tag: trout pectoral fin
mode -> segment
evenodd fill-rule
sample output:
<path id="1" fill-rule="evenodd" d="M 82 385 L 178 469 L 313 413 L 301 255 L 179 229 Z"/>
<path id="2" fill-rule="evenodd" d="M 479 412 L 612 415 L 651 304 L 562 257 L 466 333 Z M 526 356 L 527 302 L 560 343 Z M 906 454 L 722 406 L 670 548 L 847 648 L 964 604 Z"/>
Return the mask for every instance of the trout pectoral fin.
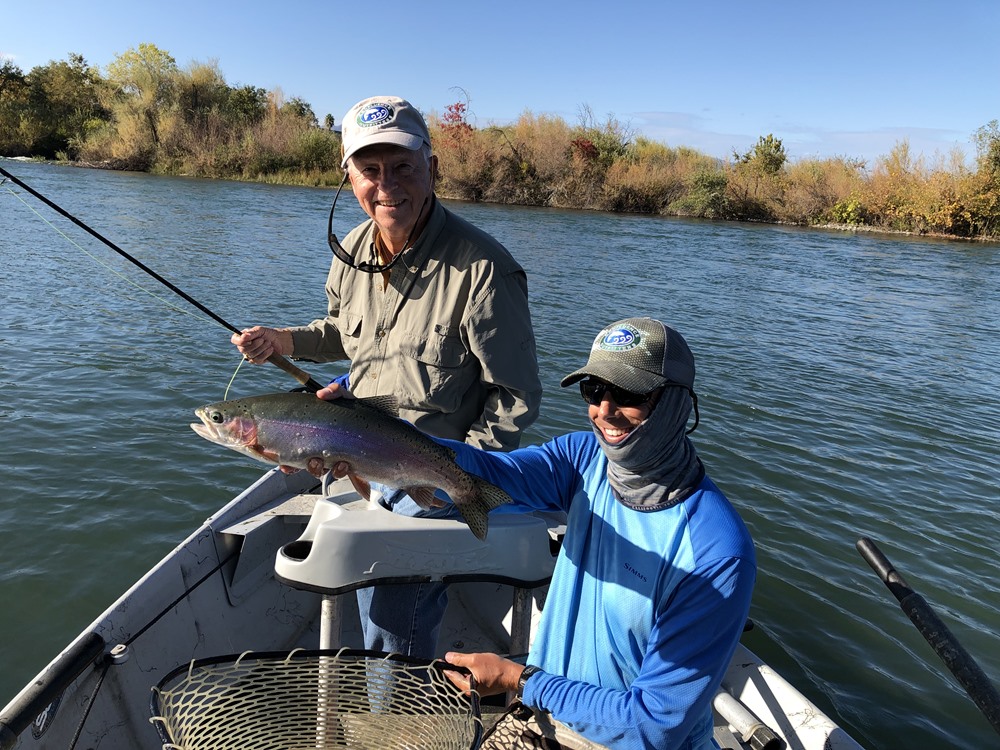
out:
<path id="1" fill-rule="evenodd" d="M 405 488 L 406 493 L 422 508 L 426 510 L 443 507 L 446 505 L 445 501 L 435 497 L 435 489 L 430 487 L 415 487 L 413 488 Z"/>
<path id="2" fill-rule="evenodd" d="M 370 484 L 365 480 L 352 472 L 348 472 L 347 475 L 356 491 L 366 500 L 370 500 L 371 492 Z"/>

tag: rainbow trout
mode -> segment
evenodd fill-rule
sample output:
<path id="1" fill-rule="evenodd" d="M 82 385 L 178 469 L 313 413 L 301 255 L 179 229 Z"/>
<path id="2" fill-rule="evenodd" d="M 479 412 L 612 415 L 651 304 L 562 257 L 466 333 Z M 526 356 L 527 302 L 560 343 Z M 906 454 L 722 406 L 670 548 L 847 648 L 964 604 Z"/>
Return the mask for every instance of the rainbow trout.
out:
<path id="1" fill-rule="evenodd" d="M 307 469 L 316 474 L 320 464 L 328 471 L 341 461 L 350 465 L 349 475 L 356 488 L 367 500 L 371 481 L 402 490 L 424 508 L 435 506 L 434 492 L 437 488 L 448 494 L 477 539 L 485 539 L 488 529 L 488 511 L 512 500 L 506 492 L 486 481 L 463 470 L 455 461 L 454 451 L 437 443 L 410 424 L 398 418 L 393 397 L 358 399 L 342 397 L 328 402 L 309 393 L 290 391 L 206 404 L 195 411 L 201 422 L 190 425 L 203 438 L 268 463 Z"/>

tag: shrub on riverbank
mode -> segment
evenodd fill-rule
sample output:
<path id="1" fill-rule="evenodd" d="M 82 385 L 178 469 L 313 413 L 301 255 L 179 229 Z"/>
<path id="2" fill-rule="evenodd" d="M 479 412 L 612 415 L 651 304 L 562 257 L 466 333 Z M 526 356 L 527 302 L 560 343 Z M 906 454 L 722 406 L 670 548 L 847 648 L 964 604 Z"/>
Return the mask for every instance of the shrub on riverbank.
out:
<path id="1" fill-rule="evenodd" d="M 477 127 L 467 120 L 467 103 L 460 101 L 427 118 L 440 167 L 440 195 L 473 201 L 807 225 L 829 224 L 970 238 L 1000 236 L 1000 129 L 995 120 L 975 133 L 978 157 L 975 169 L 969 169 L 958 155 L 930 166 L 912 156 L 905 140 L 871 166 L 846 157 L 789 162 L 780 138 L 762 136 L 751 150 L 722 161 L 682 146 L 672 147 L 642 138 L 611 116 L 599 123 L 586 107 L 575 126 L 559 118 L 525 112 L 511 125 Z M 23 74 L 11 61 L 0 58 L 0 155 L 59 158 L 91 166 L 219 178 L 315 185 L 339 184 L 340 137 L 329 114 L 321 128 L 308 102 L 252 86 L 229 86 L 215 64 L 194 63 L 182 70 L 169 54 L 149 43 L 117 56 L 104 77 L 77 54 Z"/>

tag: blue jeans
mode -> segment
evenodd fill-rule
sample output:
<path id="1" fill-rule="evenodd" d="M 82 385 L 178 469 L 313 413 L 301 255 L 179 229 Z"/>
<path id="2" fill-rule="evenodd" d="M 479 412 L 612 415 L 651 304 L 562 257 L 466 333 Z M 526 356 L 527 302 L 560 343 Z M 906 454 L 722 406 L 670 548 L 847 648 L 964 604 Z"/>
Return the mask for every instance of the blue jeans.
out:
<path id="1" fill-rule="evenodd" d="M 358 589 L 357 596 L 365 649 L 429 659 L 437 657 L 437 641 L 448 600 L 447 585 L 439 581 L 414 584 L 387 584 Z M 450 502 L 446 507 L 424 510 L 403 492 L 373 485 L 373 489 L 383 489 L 385 493 L 381 504 L 396 513 L 409 517 L 460 518 L 457 510 Z"/>

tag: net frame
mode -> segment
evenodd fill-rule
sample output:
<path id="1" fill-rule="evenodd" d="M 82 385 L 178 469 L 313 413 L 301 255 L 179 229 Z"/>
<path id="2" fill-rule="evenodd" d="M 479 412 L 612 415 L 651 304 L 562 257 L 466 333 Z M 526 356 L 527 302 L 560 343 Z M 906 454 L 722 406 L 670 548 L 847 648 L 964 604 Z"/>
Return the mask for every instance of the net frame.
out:
<path id="1" fill-rule="evenodd" d="M 196 659 L 171 671 L 151 690 L 150 717 L 165 750 L 307 750 L 326 749 L 381 750 L 388 748 L 431 750 L 474 750 L 481 741 L 483 730 L 478 692 L 466 694 L 446 677 L 445 670 L 469 674 L 467 669 L 439 660 L 418 659 L 397 654 L 347 649 L 252 652 Z"/>

